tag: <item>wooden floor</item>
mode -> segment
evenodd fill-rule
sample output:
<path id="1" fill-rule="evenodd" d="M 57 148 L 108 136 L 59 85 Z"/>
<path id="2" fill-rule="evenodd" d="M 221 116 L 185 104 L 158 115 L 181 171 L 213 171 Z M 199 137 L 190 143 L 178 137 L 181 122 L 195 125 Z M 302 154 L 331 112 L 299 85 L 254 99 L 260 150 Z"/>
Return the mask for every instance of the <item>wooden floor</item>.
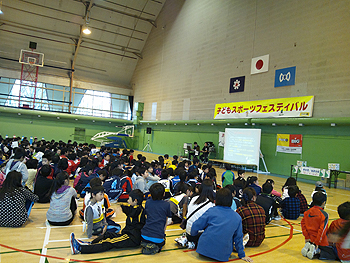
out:
<path id="1" fill-rule="evenodd" d="M 172 225 L 167 227 L 166 234 L 167 235 L 166 244 L 160 254 L 148 256 L 141 254 L 141 248 L 113 250 L 104 253 L 83 255 L 71 255 L 69 243 L 69 236 L 71 232 L 74 232 L 78 238 L 87 239 L 86 234 L 82 232 L 82 222 L 77 216 L 72 224 L 66 227 L 55 227 L 46 225 L 46 213 L 50 204 L 35 204 L 31 213 L 29 221 L 22 228 L 0 228 L 0 262 L 10 263 L 15 262 L 120 262 L 130 263 L 136 261 L 145 263 L 164 262 L 170 263 L 189 262 L 212 262 L 213 260 L 200 256 L 194 251 L 189 251 L 178 247 L 174 241 L 176 237 L 180 236 L 183 232 L 178 225 Z M 304 240 L 301 230 L 300 224 L 301 218 L 297 220 L 290 220 L 290 224 L 284 220 L 276 221 L 272 221 L 266 228 L 266 237 L 261 246 L 257 248 L 249 248 L 245 249 L 246 255 L 252 257 L 255 262 L 306 262 L 310 260 L 302 256 L 300 252 L 304 244 Z M 342 203 L 349 200 L 349 191 L 338 189 L 333 189 L 326 188 L 328 195 L 328 201 L 325 210 L 329 215 L 330 222 L 338 218 L 337 210 L 337 206 Z M 267 178 L 272 178 L 275 182 L 275 189 L 279 191 L 286 180 L 283 178 L 266 175 L 259 175 L 260 184 L 264 183 Z M 306 197 L 309 203 L 311 193 L 314 188 L 314 184 L 298 183 L 298 185 Z M 125 217 L 117 203 L 111 205 L 117 210 L 114 220 L 124 226 L 125 222 Z M 156 155 L 144 153 L 148 160 L 156 159 Z M 231 260 L 237 259 L 237 253 L 232 253 Z M 217 174 L 221 176 L 222 169 L 217 168 Z M 82 200 L 79 200 L 79 206 L 82 207 Z M 40 254 L 48 255 L 42 258 Z M 326 261 L 331 263 L 334 261 Z"/>

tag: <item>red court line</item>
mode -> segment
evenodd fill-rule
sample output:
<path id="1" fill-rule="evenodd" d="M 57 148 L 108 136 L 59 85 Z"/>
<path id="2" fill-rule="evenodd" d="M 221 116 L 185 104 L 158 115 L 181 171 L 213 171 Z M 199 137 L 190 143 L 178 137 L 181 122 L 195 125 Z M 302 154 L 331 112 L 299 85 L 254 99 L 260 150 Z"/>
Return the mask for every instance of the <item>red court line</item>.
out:
<path id="1" fill-rule="evenodd" d="M 251 255 L 248 257 L 254 257 L 269 253 L 279 248 L 284 245 L 288 242 L 293 238 L 293 232 L 294 228 L 290 222 L 283 218 L 281 219 L 285 221 L 289 224 L 290 228 L 290 233 L 288 238 L 280 244 L 274 247 L 273 248 L 266 251 Z M 229 262 L 234 261 L 241 260 L 240 258 L 237 258 L 229 260 Z M 193 249 L 189 249 L 191 250 L 185 250 L 182 252 L 196 251 Z M 216 260 L 215 262 L 217 262 Z"/>
<path id="2" fill-rule="evenodd" d="M 51 258 L 55 259 L 62 260 L 70 262 L 72 261 L 75 262 L 94 263 L 98 263 L 100 262 L 92 261 L 87 261 L 74 259 L 70 259 L 58 257 L 54 256 L 46 255 L 29 251 L 27 251 L 15 248 L 2 244 L 0 244 L 0 246 L 1 246 L 8 249 L 16 251 L 33 255 L 42 257 Z"/>

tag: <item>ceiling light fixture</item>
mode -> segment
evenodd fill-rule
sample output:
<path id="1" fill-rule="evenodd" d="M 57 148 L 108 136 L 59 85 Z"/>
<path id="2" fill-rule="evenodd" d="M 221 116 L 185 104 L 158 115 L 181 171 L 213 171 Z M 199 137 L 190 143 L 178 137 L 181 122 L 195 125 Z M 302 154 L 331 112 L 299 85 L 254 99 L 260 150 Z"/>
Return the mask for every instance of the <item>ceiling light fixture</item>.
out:
<path id="1" fill-rule="evenodd" d="M 91 30 L 89 28 L 87 24 L 83 26 L 82 29 L 83 33 L 87 35 L 91 34 Z"/>
<path id="2" fill-rule="evenodd" d="M 88 24 L 89 26 L 90 18 L 90 11 L 87 11 L 86 14 L 85 19 L 85 23 L 82 28 L 82 32 L 87 35 L 91 34 L 91 29 L 90 31 Z"/>

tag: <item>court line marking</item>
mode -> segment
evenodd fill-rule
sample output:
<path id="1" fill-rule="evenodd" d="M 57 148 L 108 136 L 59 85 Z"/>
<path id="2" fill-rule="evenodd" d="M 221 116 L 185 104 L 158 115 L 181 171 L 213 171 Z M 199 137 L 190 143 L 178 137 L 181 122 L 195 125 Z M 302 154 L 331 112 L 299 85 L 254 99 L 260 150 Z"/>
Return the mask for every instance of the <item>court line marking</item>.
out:
<path id="1" fill-rule="evenodd" d="M 71 261 L 76 262 L 93 263 L 99 263 L 101 262 L 93 261 L 87 260 L 89 261 L 75 259 L 65 258 L 48 255 L 40 254 L 42 253 L 37 253 L 29 251 L 27 251 L 12 247 L 2 244 L 0 244 L 0 246 L 8 249 L 13 250 L 24 253 L 33 255 L 40 256 L 48 258 L 56 259 L 66 261 L 64 262 L 69 262 Z"/>
<path id="2" fill-rule="evenodd" d="M 277 226 L 288 229 L 291 229 L 285 226 L 273 223 L 270 222 L 269 224 Z M 293 229 L 293 231 L 302 232 L 302 231 L 295 229 Z"/>
<path id="3" fill-rule="evenodd" d="M 51 229 L 57 228 L 61 228 L 74 227 L 82 227 L 83 225 L 81 224 L 79 225 L 75 225 L 59 226 L 50 226 Z M 120 221 L 122 222 L 117 222 L 115 223 L 121 224 L 126 222 L 124 221 Z M 47 226 L 43 227 L 36 227 L 42 229 L 48 228 L 47 227 Z"/>
<path id="4" fill-rule="evenodd" d="M 48 244 L 49 240 L 50 232 L 51 230 L 49 222 L 46 219 L 45 224 L 46 222 L 46 227 L 47 227 L 45 236 L 42 249 L 41 254 L 46 255 L 47 251 L 46 245 Z M 41 256 L 39 262 L 40 263 L 45 263 L 45 257 Z"/>
<path id="5" fill-rule="evenodd" d="M 281 219 L 285 221 L 289 224 L 290 228 L 290 232 L 288 238 L 284 241 L 278 245 L 266 251 L 261 252 L 256 254 L 250 255 L 248 256 L 251 257 L 255 257 L 261 255 L 266 254 L 275 250 L 286 244 L 288 242 L 293 238 L 293 234 L 294 228 L 292 224 L 287 220 L 283 218 Z M 234 261 L 241 260 L 240 258 L 233 258 L 235 259 L 230 259 L 228 262 Z M 189 250 L 185 250 L 182 252 L 186 252 L 195 251 L 195 249 L 191 249 Z M 215 262 L 216 263 L 218 261 L 213 261 L 213 263 Z"/>

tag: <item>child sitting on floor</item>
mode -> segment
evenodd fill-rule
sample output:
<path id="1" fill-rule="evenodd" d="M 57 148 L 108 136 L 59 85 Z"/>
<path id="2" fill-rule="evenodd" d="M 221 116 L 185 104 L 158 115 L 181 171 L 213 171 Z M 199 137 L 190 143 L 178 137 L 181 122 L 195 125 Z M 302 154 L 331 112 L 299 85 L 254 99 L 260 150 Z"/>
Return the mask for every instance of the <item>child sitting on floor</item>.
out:
<path id="1" fill-rule="evenodd" d="M 236 196 L 237 189 L 236 188 L 234 185 L 226 185 L 225 188 L 227 188 L 231 191 L 233 199 L 232 202 L 231 209 L 235 211 L 237 210 L 237 208 L 242 206 L 241 202 L 240 201 Z"/>
<path id="2" fill-rule="evenodd" d="M 262 186 L 262 193 L 257 197 L 256 202 L 259 205 L 265 210 L 266 220 L 266 224 L 269 224 L 273 218 L 274 220 L 278 214 L 277 209 L 279 206 L 271 195 L 273 187 L 271 183 L 267 182 L 265 182 Z"/>
<path id="3" fill-rule="evenodd" d="M 311 197 L 311 199 L 316 192 L 320 192 L 324 194 L 326 197 L 326 201 L 327 199 L 327 195 L 326 191 L 323 186 L 323 183 L 321 181 L 317 181 L 315 184 L 315 190 L 312 192 Z M 309 206 L 311 207 L 313 206 L 313 202 L 311 202 Z"/>
<path id="4" fill-rule="evenodd" d="M 83 207 L 79 212 L 80 217 L 83 219 L 84 219 L 84 212 L 87 204 L 91 198 L 91 188 L 95 187 L 96 186 L 101 186 L 102 184 L 102 180 L 99 178 L 98 177 L 91 179 L 91 180 L 85 189 L 86 191 L 85 197 L 84 198 Z M 106 219 L 109 220 L 114 214 L 114 209 L 112 208 L 111 207 L 109 199 L 107 194 L 105 192 L 104 194 L 104 198 L 102 201 L 102 208 L 103 208 Z"/>
<path id="5" fill-rule="evenodd" d="M 111 220 L 109 230 L 108 228 L 108 224 L 103 212 L 102 203 L 104 196 L 104 190 L 103 186 L 95 186 L 91 188 L 91 199 L 87 202 L 86 207 L 84 213 L 84 220 L 87 225 L 87 230 L 86 230 L 88 238 L 96 238 L 100 235 L 102 235 L 108 230 L 110 232 L 118 233 L 121 229 L 120 225 Z"/>
<path id="6" fill-rule="evenodd" d="M 126 225 L 120 234 L 115 233 L 107 232 L 95 239 L 90 243 L 83 242 L 74 238 L 74 233 L 71 233 L 70 242 L 72 254 L 76 254 L 80 253 L 84 254 L 104 252 L 113 248 L 119 248 L 136 247 L 140 245 L 141 239 L 141 230 L 144 225 L 146 220 L 145 215 L 144 209 L 142 206 L 143 197 L 143 193 L 139 190 L 132 190 L 129 194 L 129 198 L 127 203 L 120 203 L 122 211 L 124 212 L 127 217 L 126 220 Z"/>
<path id="7" fill-rule="evenodd" d="M 311 259 L 315 258 L 321 251 L 322 247 L 328 246 L 328 242 L 326 234 L 328 227 L 328 214 L 323 210 L 325 206 L 326 202 L 326 197 L 322 192 L 318 192 L 313 195 L 313 200 L 314 206 L 305 212 L 301 222 L 302 231 L 306 242 L 304 247 L 301 251 L 302 255 Z"/>
<path id="8" fill-rule="evenodd" d="M 243 244 L 242 221 L 238 214 L 231 209 L 232 199 L 232 194 L 230 190 L 226 188 L 218 190 L 216 197 L 216 206 L 209 209 L 192 224 L 191 233 L 192 236 L 196 236 L 200 230 L 204 230 L 203 234 L 199 237 L 197 252 L 202 255 L 220 261 L 228 261 L 233 249 L 233 244 L 234 244 L 240 258 L 245 261 L 252 262 L 251 258 L 245 256 Z"/>
<path id="9" fill-rule="evenodd" d="M 256 193 L 256 197 L 257 196 L 261 193 L 261 186 L 258 185 L 258 177 L 256 176 L 249 176 L 247 179 L 247 187 L 250 187 L 254 189 Z"/>
<path id="10" fill-rule="evenodd" d="M 344 227 L 345 225 L 350 223 L 350 202 L 345 202 L 338 206 L 338 213 L 340 218 L 336 220 L 331 223 L 327 232 L 327 236 L 334 234 L 338 234 Z M 329 245 L 331 246 L 327 249 L 328 251 L 327 259 L 338 259 L 342 262 L 346 263 L 350 262 L 350 249 L 348 248 L 344 248 L 344 242 L 345 236 L 342 236 L 340 239 Z M 321 246 L 321 254 L 320 259 L 323 259 L 324 254 Z"/>
<path id="11" fill-rule="evenodd" d="M 267 179 L 266 182 L 270 183 L 272 185 L 273 189 L 271 193 L 271 195 L 277 196 L 277 197 L 281 198 L 282 194 L 275 190 L 274 188 L 274 184 L 275 184 L 274 180 L 270 179 Z"/>
<path id="12" fill-rule="evenodd" d="M 222 174 L 222 187 L 225 187 L 227 185 L 233 185 L 233 183 L 235 179 L 234 173 L 230 170 L 232 170 L 231 165 L 232 164 L 225 163 L 225 167 L 226 171 Z"/>
<path id="13" fill-rule="evenodd" d="M 165 188 L 165 192 L 164 199 L 168 199 L 169 198 L 172 196 L 171 190 L 173 187 L 172 182 L 169 178 L 168 179 L 169 175 L 168 171 L 164 169 L 164 170 L 161 171 L 161 180 L 159 180 L 159 184 L 160 182 Z"/>
<path id="14" fill-rule="evenodd" d="M 237 213 L 241 216 L 242 220 L 243 230 L 243 235 L 248 233 L 249 237 L 249 241 L 247 242 L 246 246 L 250 247 L 254 247 L 259 246 L 263 241 L 265 237 L 266 216 L 263 208 L 255 203 L 257 196 L 255 191 L 252 187 L 248 187 L 243 190 L 242 207 L 237 208 Z"/>
<path id="15" fill-rule="evenodd" d="M 142 252 L 144 254 L 156 254 L 161 250 L 165 243 L 165 230 L 167 219 L 171 217 L 172 215 L 169 202 L 162 200 L 165 192 L 164 186 L 159 183 L 155 183 L 150 187 L 151 199 L 146 200 L 145 210 L 147 218 L 146 223 L 141 231 L 142 242 L 141 240 Z"/>
<path id="16" fill-rule="evenodd" d="M 184 219 L 182 218 L 186 218 L 188 203 L 189 203 L 189 199 L 192 195 L 193 191 L 192 187 L 183 182 L 179 182 L 178 185 L 179 185 L 177 194 L 167 200 L 170 204 L 172 213 L 172 221 L 169 221 L 175 224 L 180 223 Z"/>
<path id="17" fill-rule="evenodd" d="M 298 187 L 295 185 L 293 185 L 288 187 L 288 196 L 290 197 L 286 197 L 281 203 L 281 212 L 284 218 L 293 220 L 297 219 L 300 215 L 300 201 L 296 196 L 296 195 L 299 191 Z"/>

